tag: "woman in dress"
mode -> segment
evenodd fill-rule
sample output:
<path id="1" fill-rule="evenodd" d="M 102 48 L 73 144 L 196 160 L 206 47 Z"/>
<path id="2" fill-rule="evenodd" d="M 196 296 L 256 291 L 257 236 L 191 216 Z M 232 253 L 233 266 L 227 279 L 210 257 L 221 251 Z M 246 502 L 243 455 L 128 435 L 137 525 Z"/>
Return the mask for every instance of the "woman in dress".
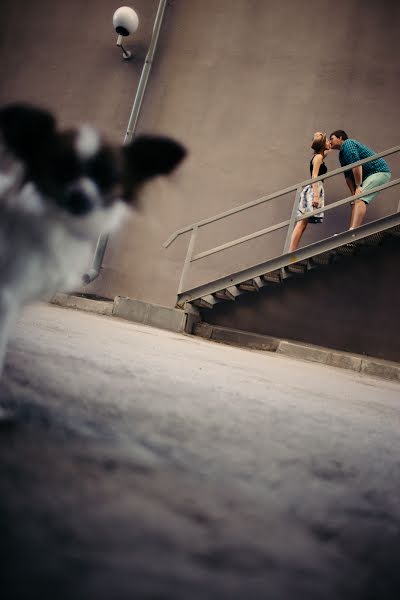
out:
<path id="1" fill-rule="evenodd" d="M 304 187 L 301 193 L 297 213 L 297 218 L 316 209 L 324 207 L 324 188 L 322 180 Z M 311 148 L 315 151 L 310 163 L 310 171 L 311 179 L 327 173 L 327 168 L 324 162 L 326 156 L 330 150 L 330 146 L 325 133 L 321 132 L 315 132 L 312 141 Z M 292 234 L 289 252 L 296 250 L 298 247 L 302 236 L 309 222 L 312 223 L 322 223 L 323 219 L 323 213 L 318 214 L 297 222 L 295 226 Z"/>

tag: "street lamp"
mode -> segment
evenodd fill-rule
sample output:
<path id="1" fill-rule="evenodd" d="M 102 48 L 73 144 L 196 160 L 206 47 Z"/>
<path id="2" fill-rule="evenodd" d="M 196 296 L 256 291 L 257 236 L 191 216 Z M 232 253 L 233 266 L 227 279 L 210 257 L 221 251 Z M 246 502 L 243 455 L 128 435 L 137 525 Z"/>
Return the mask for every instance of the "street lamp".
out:
<path id="1" fill-rule="evenodd" d="M 132 56 L 132 52 L 125 49 L 122 44 L 122 38 L 134 33 L 137 29 L 139 24 L 139 19 L 137 14 L 131 7 L 123 6 L 116 10 L 113 16 L 113 25 L 115 30 L 118 35 L 116 45 L 122 48 L 123 58 L 127 60 Z"/>

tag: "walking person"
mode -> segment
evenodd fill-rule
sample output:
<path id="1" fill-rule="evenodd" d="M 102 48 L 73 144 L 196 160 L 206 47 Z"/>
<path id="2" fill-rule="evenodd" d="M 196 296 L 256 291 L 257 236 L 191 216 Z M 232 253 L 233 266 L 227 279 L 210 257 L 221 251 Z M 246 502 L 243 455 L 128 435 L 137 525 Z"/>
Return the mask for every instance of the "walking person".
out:
<path id="1" fill-rule="evenodd" d="M 324 188 L 322 180 L 304 187 L 301 193 L 296 217 L 299 217 L 316 209 L 324 207 Z M 311 147 L 314 152 L 314 154 L 310 161 L 310 174 L 311 178 L 315 178 L 326 173 L 327 168 L 324 162 L 326 156 L 330 150 L 330 146 L 325 133 L 321 132 L 315 132 L 312 141 Z M 297 222 L 293 230 L 289 248 L 289 252 L 296 250 L 298 247 L 302 236 L 309 222 L 310 223 L 323 223 L 323 213 L 319 213 Z"/>
<path id="2" fill-rule="evenodd" d="M 368 204 L 376 197 L 379 192 L 364 194 L 367 191 L 389 182 L 391 177 L 390 169 L 387 163 L 384 159 L 380 158 L 353 168 L 344 173 L 346 181 L 352 195 L 362 195 L 362 198 L 351 201 L 351 217 L 349 231 L 361 225 L 365 217 Z M 339 161 L 341 166 L 345 166 L 376 154 L 374 151 L 355 139 L 350 139 L 345 131 L 341 130 L 337 130 L 330 134 L 329 142 L 331 149 L 339 150 Z"/>

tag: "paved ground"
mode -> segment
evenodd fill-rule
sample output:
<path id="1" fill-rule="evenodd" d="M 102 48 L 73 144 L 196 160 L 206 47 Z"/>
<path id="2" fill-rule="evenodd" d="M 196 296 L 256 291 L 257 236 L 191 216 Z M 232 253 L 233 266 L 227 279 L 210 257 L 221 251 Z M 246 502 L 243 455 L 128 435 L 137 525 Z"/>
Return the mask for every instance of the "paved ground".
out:
<path id="1" fill-rule="evenodd" d="M 96 600 L 176 599 L 351 600 L 396 599 L 400 598 L 400 385 L 363 375 L 271 354 L 224 346 L 115 319 L 44 305 L 26 310 L 11 345 L 0 391 L 0 405 L 17 409 L 19 417 L 14 429 L 4 423 L 0 431 L 0 546 L 1 598 Z"/>

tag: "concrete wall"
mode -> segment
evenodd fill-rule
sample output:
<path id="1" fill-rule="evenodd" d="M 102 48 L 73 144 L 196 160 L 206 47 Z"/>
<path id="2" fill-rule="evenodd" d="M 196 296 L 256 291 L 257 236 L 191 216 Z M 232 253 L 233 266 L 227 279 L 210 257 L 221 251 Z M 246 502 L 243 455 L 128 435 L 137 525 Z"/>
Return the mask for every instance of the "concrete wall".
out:
<path id="1" fill-rule="evenodd" d="M 264 0 L 170 0 L 168 7 L 138 129 L 156 131 L 180 138 L 189 148 L 190 156 L 170 181 L 157 180 L 146 187 L 141 213 L 109 241 L 101 276 L 84 291 L 107 297 L 124 295 L 173 307 L 189 236 L 183 236 L 165 251 L 161 244 L 175 229 L 288 186 L 308 178 L 309 145 L 313 131 L 342 128 L 378 151 L 400 143 L 398 127 L 398 97 L 400 89 L 397 31 L 400 20 L 400 6 L 397 0 L 306 0 L 281 0 L 278 4 Z M 116 47 L 110 18 L 120 2 L 96 0 L 62 2 L 58 0 L 3 0 L 0 36 L 0 102 L 20 99 L 43 103 L 55 109 L 63 124 L 89 119 L 117 141 L 123 139 L 158 4 L 156 0 L 135 0 L 134 4 L 142 23 L 136 39 L 128 43 L 138 48 L 134 62 L 123 61 Z M 281 253 L 285 231 L 195 263 L 185 284 L 189 287 Z M 202 229 L 196 249 L 206 249 L 286 219 L 291 213 L 292 195 Z M 324 225 L 307 228 L 304 243 L 330 235 L 347 227 L 348 209 L 341 209 L 327 214 Z M 369 209 L 368 220 L 386 214 L 397 208 L 397 196 L 392 192 L 382 195 Z M 343 178 L 327 183 L 327 202 L 343 197 L 346 190 Z M 380 282 L 384 292 L 399 284 L 391 277 Z M 336 152 L 326 158 L 329 170 L 338 166 Z M 398 175 L 398 159 L 391 161 L 394 175 Z M 340 287 L 332 294 L 342 294 Z"/>
<path id="2" fill-rule="evenodd" d="M 104 290 L 122 283 L 119 271 L 126 272 L 129 264 L 134 275 L 123 283 L 127 294 L 173 305 L 188 236 L 166 251 L 161 250 L 162 241 L 176 228 L 254 199 L 308 178 L 309 141 L 314 129 L 330 130 L 340 127 L 379 150 L 399 143 L 396 127 L 399 65 L 397 60 L 395 22 L 400 15 L 396 3 L 355 2 L 285 1 L 278 4 L 261 1 L 175 1 L 168 11 L 142 117 L 141 128 L 172 132 L 186 142 L 192 154 L 177 176 L 176 198 L 166 207 L 164 198 L 165 186 L 155 186 L 147 206 L 153 221 L 131 227 L 111 245 L 105 263 L 111 273 L 104 272 Z M 277 234 L 194 264 L 187 285 L 199 283 L 279 253 L 284 241 Z M 288 217 L 293 197 L 287 197 L 281 202 L 253 210 L 202 230 L 196 248 L 202 250 Z M 348 211 L 343 209 L 329 215 L 323 227 L 310 228 L 305 241 L 327 236 L 347 225 Z M 389 193 L 371 208 L 370 219 L 392 209 L 396 202 Z M 327 184 L 328 202 L 340 197 L 346 189 L 342 179 Z M 330 169 L 337 166 L 337 153 L 333 153 L 327 160 Z M 146 251 L 152 268 L 145 273 L 148 263 L 142 261 L 142 248 Z M 352 39 L 353 21 L 357 21 L 358 34 Z"/>
<path id="3" fill-rule="evenodd" d="M 126 62 L 121 59 L 121 51 L 114 46 L 117 38 L 112 25 L 113 12 L 122 4 L 119 0 L 64 0 L 2 0 L 0 26 L 0 102 L 25 101 L 43 105 L 56 112 L 62 126 L 67 126 L 81 122 L 89 122 L 97 126 L 114 141 L 123 141 L 133 99 L 150 38 L 158 0 L 134 0 L 140 16 L 141 25 L 135 37 L 136 61 Z"/>
<path id="4" fill-rule="evenodd" d="M 313 130 L 344 128 L 379 151 L 399 143 L 397 128 L 399 77 L 395 29 L 400 13 L 396 2 L 321 1 L 313 0 L 300 3 L 296 0 L 272 3 L 261 0 L 192 0 L 188 2 L 175 0 L 168 9 L 139 127 L 174 134 L 190 147 L 190 156 L 171 183 L 157 182 L 149 186 L 142 220 L 128 225 L 122 233 L 111 241 L 105 260 L 102 276 L 91 288 L 96 292 L 111 296 L 118 293 L 173 306 L 188 239 L 185 235 L 166 251 L 161 243 L 177 228 L 291 185 L 308 177 L 309 145 Z M 186 282 L 188 287 L 214 278 L 280 253 L 283 246 L 285 231 L 195 263 Z M 287 218 L 294 198 L 288 197 L 201 229 L 196 250 L 207 249 Z M 304 242 L 328 236 L 348 225 L 348 209 L 342 209 L 329 214 L 323 227 L 309 228 Z M 387 193 L 370 209 L 369 218 L 375 218 L 393 210 L 398 203 L 393 193 Z M 328 202 L 341 198 L 347 189 L 342 178 L 327 183 Z M 330 170 L 338 165 L 336 152 L 326 159 Z M 352 36 L 356 21 L 358 35 Z"/>

